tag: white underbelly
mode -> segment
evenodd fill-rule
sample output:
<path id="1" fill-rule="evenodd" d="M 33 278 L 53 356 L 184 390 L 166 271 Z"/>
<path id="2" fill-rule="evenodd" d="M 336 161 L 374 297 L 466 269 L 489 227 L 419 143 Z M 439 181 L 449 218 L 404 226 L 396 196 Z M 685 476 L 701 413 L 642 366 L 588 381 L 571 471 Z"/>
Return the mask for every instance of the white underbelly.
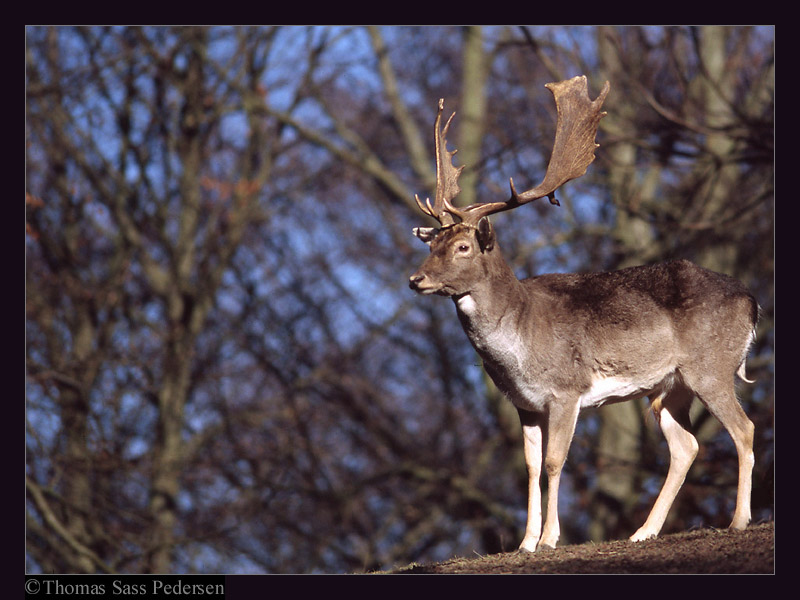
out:
<path id="1" fill-rule="evenodd" d="M 664 382 L 672 371 L 666 370 L 662 372 L 655 372 L 646 377 L 606 376 L 597 373 L 593 375 L 591 387 L 580 395 L 580 408 L 598 407 L 609 401 L 618 401 L 636 399 L 647 395 Z"/>

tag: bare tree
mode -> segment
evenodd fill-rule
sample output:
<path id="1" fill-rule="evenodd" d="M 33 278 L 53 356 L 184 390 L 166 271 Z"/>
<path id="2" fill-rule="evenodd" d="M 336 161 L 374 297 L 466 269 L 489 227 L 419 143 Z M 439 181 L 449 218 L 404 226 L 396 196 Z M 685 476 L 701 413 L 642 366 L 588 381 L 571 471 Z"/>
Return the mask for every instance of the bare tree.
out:
<path id="1" fill-rule="evenodd" d="M 55 572 L 272 572 L 347 571 L 517 547 L 524 524 L 525 473 L 515 412 L 488 383 L 446 305 L 416 306 L 405 282 L 422 254 L 409 231 L 419 224 L 414 194 L 435 187 L 435 165 L 428 145 L 431 107 L 442 96 L 466 123 L 459 131 L 462 193 L 481 200 L 507 190 L 508 176 L 543 173 L 555 125 L 541 85 L 580 72 L 592 73 L 591 88 L 611 79 L 607 118 L 597 137 L 603 149 L 589 174 L 569 188 L 559 207 L 524 207 L 519 218 L 502 222 L 503 245 L 516 273 L 597 269 L 676 256 L 701 260 L 701 250 L 727 244 L 728 270 L 754 288 L 765 311 L 752 373 L 760 382 L 744 400 L 757 419 L 755 517 L 771 514 L 772 496 L 761 481 L 769 470 L 772 390 L 771 33 L 757 28 L 727 28 L 734 122 L 714 125 L 714 133 L 736 141 L 727 154 L 705 152 L 707 103 L 699 102 L 697 49 L 706 29 L 667 28 L 245 27 L 29 27 L 26 50 L 26 454 L 28 569 Z M 572 448 L 584 467 L 567 471 L 567 505 L 584 501 L 594 488 L 596 453 L 580 444 Z M 724 161 L 738 192 L 715 210 L 692 191 Z M 691 473 L 683 495 L 700 502 L 732 458 L 720 444 L 720 469 Z M 640 257 L 623 240 L 623 213 L 646 224 L 654 241 Z M 637 464 L 639 481 L 664 473 L 659 455 L 644 432 Z M 634 147 L 629 193 L 613 191 L 621 171 L 615 148 Z M 609 56 L 593 50 L 604 35 L 623 66 L 614 72 Z M 587 523 L 576 523 L 564 536 L 575 541 L 587 536 Z M 636 109 L 622 120 L 615 112 L 624 96 Z M 646 172 L 652 173 L 651 195 L 636 192 Z M 727 510 L 705 510 L 708 525 Z"/>
<path id="2" fill-rule="evenodd" d="M 213 147 L 220 142 L 226 95 L 256 96 L 259 71 L 255 49 L 246 48 L 237 79 L 225 91 L 214 92 L 226 84 L 204 61 L 212 41 L 204 28 L 168 30 L 44 29 L 29 31 L 28 78 L 29 182 L 28 304 L 29 394 L 37 413 L 54 405 L 60 433 L 41 449 L 53 454 L 47 462 L 35 464 L 45 472 L 29 474 L 33 500 L 40 516 L 58 508 L 61 522 L 79 544 L 106 558 L 101 563 L 84 553 L 78 566 L 70 548 L 54 543 L 48 566 L 57 570 L 129 569 L 168 573 L 172 568 L 179 535 L 179 497 L 186 466 L 194 461 L 187 440 L 187 405 L 197 386 L 198 343 L 221 288 L 222 278 L 246 230 L 266 218 L 256 199 L 270 175 L 270 150 L 261 125 L 252 128 L 249 143 L 228 172 L 217 172 L 210 162 Z M 123 475 L 108 488 L 108 475 L 120 468 L 142 484 L 141 494 L 128 495 Z M 135 552 L 113 535 L 108 518 L 124 530 L 136 523 Z M 149 447 L 136 468 L 125 467 L 131 442 Z M 137 413 L 146 423 L 145 430 L 124 421 Z M 58 458 L 61 434 L 67 442 L 63 466 Z M 98 455 L 108 455 L 112 464 L 98 465 Z M 134 503 L 132 507 L 118 502 L 118 494 Z"/>

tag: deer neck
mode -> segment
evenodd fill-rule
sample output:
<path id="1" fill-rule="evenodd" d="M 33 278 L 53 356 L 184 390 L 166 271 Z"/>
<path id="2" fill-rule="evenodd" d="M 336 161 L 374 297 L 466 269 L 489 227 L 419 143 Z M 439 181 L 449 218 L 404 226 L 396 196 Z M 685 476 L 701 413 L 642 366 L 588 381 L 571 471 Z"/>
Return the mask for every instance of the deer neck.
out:
<path id="1" fill-rule="evenodd" d="M 500 253 L 496 246 L 487 262 L 485 276 L 479 279 L 469 292 L 453 297 L 462 326 L 467 334 L 476 346 L 502 327 L 504 323 L 515 319 L 524 303 L 522 302 L 523 292 L 522 285 Z"/>

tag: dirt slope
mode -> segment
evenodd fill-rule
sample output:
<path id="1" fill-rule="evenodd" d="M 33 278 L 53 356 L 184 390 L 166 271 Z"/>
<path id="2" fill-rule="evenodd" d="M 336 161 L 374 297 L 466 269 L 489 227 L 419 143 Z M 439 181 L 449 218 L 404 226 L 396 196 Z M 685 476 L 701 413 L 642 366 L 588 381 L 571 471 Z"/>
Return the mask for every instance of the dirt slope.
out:
<path id="1" fill-rule="evenodd" d="M 562 574 L 664 574 L 757 573 L 774 574 L 774 521 L 750 526 L 746 531 L 704 529 L 669 535 L 637 543 L 618 541 L 567 546 L 535 553 L 505 553 L 476 558 L 456 558 L 440 563 L 425 565 L 414 564 L 390 572 L 398 574 L 530 574 L 539 573 Z"/>

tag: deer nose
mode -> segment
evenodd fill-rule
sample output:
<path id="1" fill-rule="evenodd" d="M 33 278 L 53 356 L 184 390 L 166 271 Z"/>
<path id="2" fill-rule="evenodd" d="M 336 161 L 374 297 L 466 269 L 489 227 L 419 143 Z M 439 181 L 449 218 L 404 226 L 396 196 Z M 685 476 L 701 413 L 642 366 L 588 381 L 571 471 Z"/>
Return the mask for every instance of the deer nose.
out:
<path id="1" fill-rule="evenodd" d="M 415 273 L 409 278 L 409 287 L 415 291 L 418 287 L 419 283 L 425 279 L 425 274 Z"/>

